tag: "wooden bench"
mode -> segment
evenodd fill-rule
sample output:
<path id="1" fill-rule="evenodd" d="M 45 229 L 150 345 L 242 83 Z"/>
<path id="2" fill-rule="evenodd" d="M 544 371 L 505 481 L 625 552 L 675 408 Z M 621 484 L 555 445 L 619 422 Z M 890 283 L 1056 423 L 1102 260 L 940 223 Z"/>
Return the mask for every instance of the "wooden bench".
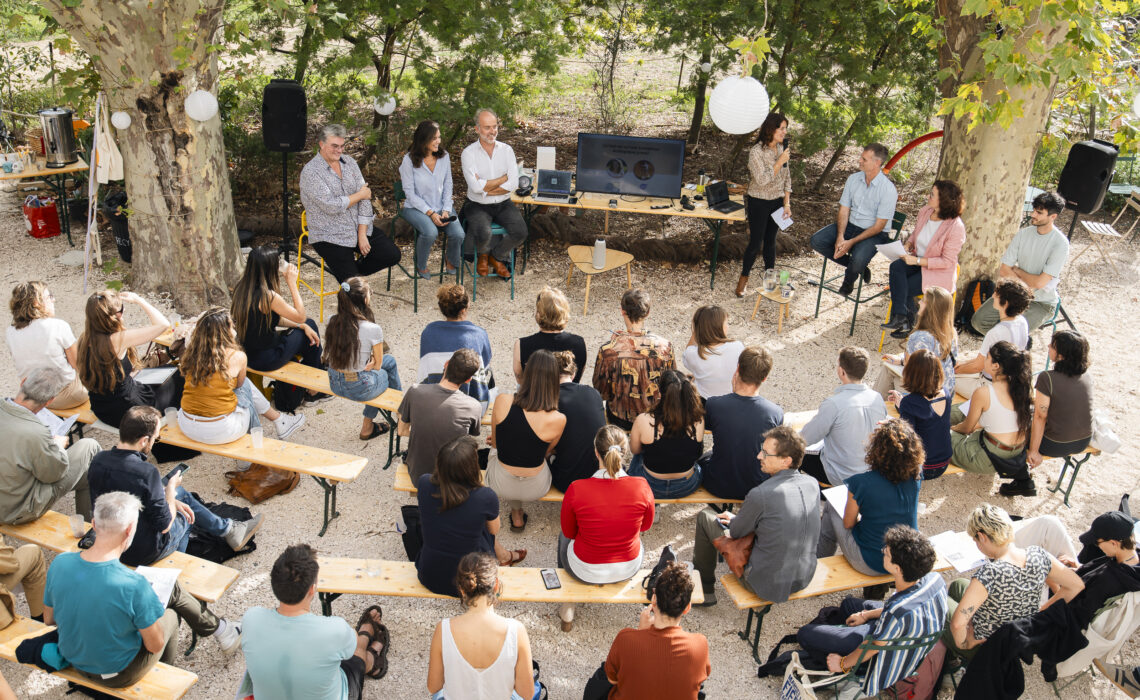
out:
<path id="1" fill-rule="evenodd" d="M 446 599 L 450 597 L 431 592 L 420 584 L 414 562 L 321 557 L 317 587 L 324 616 L 332 615 L 332 603 L 343 594 Z M 561 585 L 559 589 L 547 590 L 540 574 L 541 568 L 507 567 L 500 566 L 497 574 L 503 585 L 500 600 L 523 602 L 622 604 L 647 604 L 647 599 L 641 582 L 652 570 L 644 568 L 629 580 L 612 584 L 599 585 L 583 583 L 563 569 L 556 569 Z M 693 571 L 694 588 L 692 596 L 692 603 L 702 603 L 704 599 L 698 575 Z"/>
<path id="2" fill-rule="evenodd" d="M 158 662 L 145 676 L 132 686 L 115 689 L 102 686 L 80 674 L 73 667 L 51 674 L 82 686 L 94 689 L 113 697 L 134 700 L 178 699 L 184 697 L 197 680 L 197 675 L 189 671 Z M 16 649 L 25 638 L 38 636 L 53 628 L 27 618 L 17 617 L 10 625 L 0 631 L 0 658 L 18 663 L 16 659 Z"/>
<path id="3" fill-rule="evenodd" d="M 854 569 L 842 553 L 818 559 L 815 574 L 807 587 L 789 596 L 789 600 L 796 600 L 892 582 L 894 576 L 888 575 L 869 576 Z M 719 579 L 738 609 L 749 610 L 745 630 L 737 634 L 744 640 L 751 643 L 753 656 L 760 665 L 767 661 L 759 657 L 758 646 L 763 620 L 774 603 L 763 599 L 749 589 L 734 575 L 730 573 Z M 943 571 L 953 567 L 949 562 L 939 555 L 934 566 L 933 571 Z M 752 629 L 754 616 L 756 621 L 754 633 Z"/>
<path id="4" fill-rule="evenodd" d="M 216 445 L 201 443 L 188 438 L 176 424 L 164 424 L 161 430 L 161 438 L 163 442 L 240 461 L 245 461 L 311 476 L 324 490 L 324 514 L 319 536 L 324 536 L 331 520 L 339 515 L 336 509 L 337 485 L 342 482 L 353 482 L 368 463 L 367 457 L 347 454 L 268 438 L 264 438 L 261 449 L 253 449 L 251 436 L 247 434 L 230 443 Z M 82 423 L 116 434 L 118 429 L 98 421 L 88 402 L 76 408 L 52 411 L 63 418 L 78 414 L 77 429 L 82 437 Z"/>

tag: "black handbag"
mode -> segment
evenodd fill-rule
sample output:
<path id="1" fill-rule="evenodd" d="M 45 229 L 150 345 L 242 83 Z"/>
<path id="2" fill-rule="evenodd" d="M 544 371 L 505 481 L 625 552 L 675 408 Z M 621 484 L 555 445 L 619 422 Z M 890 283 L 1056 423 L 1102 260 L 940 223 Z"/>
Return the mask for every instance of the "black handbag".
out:
<path id="1" fill-rule="evenodd" d="M 991 452 L 987 446 L 986 432 L 981 430 L 980 443 L 984 453 L 986 454 L 998 475 L 1007 478 L 1024 478 L 1028 472 L 1027 451 L 1023 448 L 1018 454 L 1011 457 L 1001 457 Z"/>

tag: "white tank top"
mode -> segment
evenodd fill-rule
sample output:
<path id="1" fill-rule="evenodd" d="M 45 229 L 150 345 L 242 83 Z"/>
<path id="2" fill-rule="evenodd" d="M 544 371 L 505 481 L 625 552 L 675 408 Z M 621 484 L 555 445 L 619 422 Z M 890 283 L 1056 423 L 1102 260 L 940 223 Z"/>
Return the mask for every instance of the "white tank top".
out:
<path id="1" fill-rule="evenodd" d="M 1016 411 L 1006 408 L 998 401 L 998 397 L 992 383 L 989 387 L 990 399 L 990 407 L 979 417 L 979 425 L 989 434 L 1015 434 L 1021 432 L 1018 425 Z"/>
<path id="2" fill-rule="evenodd" d="M 484 669 L 476 669 L 469 664 L 456 646 L 450 630 L 450 620 L 445 618 L 442 622 L 442 650 L 444 673 L 443 697 L 447 700 L 505 700 L 511 697 L 515 684 L 515 670 L 518 654 L 517 629 L 520 624 L 517 620 L 508 619 L 507 633 L 498 657 L 490 666 Z"/>

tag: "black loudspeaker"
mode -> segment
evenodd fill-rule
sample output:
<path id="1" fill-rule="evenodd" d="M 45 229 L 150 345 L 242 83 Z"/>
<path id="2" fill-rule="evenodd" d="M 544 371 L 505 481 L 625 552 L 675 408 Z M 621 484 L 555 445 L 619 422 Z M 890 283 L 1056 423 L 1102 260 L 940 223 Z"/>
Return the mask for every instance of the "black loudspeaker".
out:
<path id="1" fill-rule="evenodd" d="M 1061 172 L 1058 185 L 1058 192 L 1066 201 L 1066 207 L 1080 214 L 1088 214 L 1099 211 L 1108 188 L 1112 181 L 1118 150 L 1115 145 L 1101 140 L 1090 140 L 1076 143 L 1071 148 L 1065 165 Z"/>
<path id="2" fill-rule="evenodd" d="M 282 152 L 298 152 L 304 150 L 306 138 L 307 122 L 307 105 L 304 89 L 297 81 L 274 79 L 263 89 L 262 122 L 262 130 L 265 146 L 269 151 Z"/>

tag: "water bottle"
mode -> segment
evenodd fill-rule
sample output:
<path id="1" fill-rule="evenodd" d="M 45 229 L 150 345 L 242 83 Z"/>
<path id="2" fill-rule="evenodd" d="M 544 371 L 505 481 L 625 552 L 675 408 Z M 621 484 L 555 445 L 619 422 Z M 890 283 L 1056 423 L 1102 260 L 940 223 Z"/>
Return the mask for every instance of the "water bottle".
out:
<path id="1" fill-rule="evenodd" d="M 606 255 L 606 247 L 604 238 L 595 240 L 592 263 L 594 269 L 601 270 L 605 267 Z"/>

